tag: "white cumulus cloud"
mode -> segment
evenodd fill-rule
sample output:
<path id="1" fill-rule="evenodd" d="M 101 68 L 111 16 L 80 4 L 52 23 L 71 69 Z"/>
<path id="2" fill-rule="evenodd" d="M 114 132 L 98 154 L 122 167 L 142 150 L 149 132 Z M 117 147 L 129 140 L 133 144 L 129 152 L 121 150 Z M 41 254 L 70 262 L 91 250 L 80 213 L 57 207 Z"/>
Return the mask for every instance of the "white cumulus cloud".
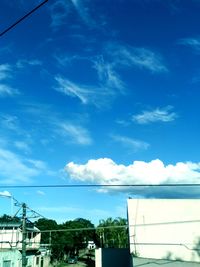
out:
<path id="1" fill-rule="evenodd" d="M 10 192 L 6 191 L 1 191 L 0 193 L 0 197 L 11 197 L 12 196 Z"/>
<path id="2" fill-rule="evenodd" d="M 109 190 L 113 189 L 118 191 L 129 190 L 131 189 L 129 187 L 125 188 L 119 185 L 152 184 L 158 184 L 156 185 L 165 184 L 196 183 L 200 183 L 200 163 L 185 162 L 178 162 L 174 164 L 165 165 L 161 160 L 157 159 L 149 162 L 141 161 L 134 161 L 131 165 L 116 164 L 112 159 L 106 158 L 101 158 L 99 159 L 93 159 L 89 160 L 86 164 L 79 164 L 72 162 L 68 163 L 65 167 L 66 172 L 70 178 L 82 182 L 87 183 L 91 183 L 103 185 L 110 185 L 115 184 L 120 186 L 105 189 L 109 191 Z"/>

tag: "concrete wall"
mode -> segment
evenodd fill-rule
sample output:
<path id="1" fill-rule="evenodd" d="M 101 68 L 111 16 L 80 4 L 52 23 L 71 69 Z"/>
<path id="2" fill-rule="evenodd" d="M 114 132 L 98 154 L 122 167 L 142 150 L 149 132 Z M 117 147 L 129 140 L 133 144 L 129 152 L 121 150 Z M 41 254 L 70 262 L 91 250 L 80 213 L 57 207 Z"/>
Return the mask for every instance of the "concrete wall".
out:
<path id="1" fill-rule="evenodd" d="M 130 240 L 130 251 L 138 256 L 143 258 L 164 259 L 175 260 L 180 259 L 184 261 L 200 262 L 200 200 L 162 199 L 129 199 L 128 202 L 129 236 Z"/>
<path id="2" fill-rule="evenodd" d="M 21 259 L 21 253 L 17 250 L 13 250 L 1 251 L 0 249 L 0 267 L 4 267 L 6 264 L 6 266 L 15 267 L 21 267 L 22 262 Z"/>
<path id="3" fill-rule="evenodd" d="M 5 267 L 3 266 L 10 267 L 21 267 L 22 265 L 22 257 L 21 252 L 16 249 L 12 249 L 14 250 L 0 250 L 0 267 Z M 38 255 L 36 257 L 35 253 L 31 252 L 27 252 L 27 267 L 50 267 L 50 257 L 45 255 L 46 256 Z"/>
<path id="4" fill-rule="evenodd" d="M 95 267 L 131 267 L 131 260 L 130 256 L 129 249 L 120 249 L 104 248 L 100 248 L 95 250 Z"/>

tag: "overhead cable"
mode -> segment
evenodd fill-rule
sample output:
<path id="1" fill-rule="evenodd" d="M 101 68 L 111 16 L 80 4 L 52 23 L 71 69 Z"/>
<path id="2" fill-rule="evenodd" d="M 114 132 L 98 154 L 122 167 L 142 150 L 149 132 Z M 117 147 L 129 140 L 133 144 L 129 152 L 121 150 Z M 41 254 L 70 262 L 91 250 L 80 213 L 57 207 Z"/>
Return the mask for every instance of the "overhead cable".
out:
<path id="1" fill-rule="evenodd" d="M 0 37 L 1 37 L 9 31 L 16 26 L 21 22 L 24 20 L 33 13 L 41 7 L 48 2 L 48 0 L 44 0 L 43 2 L 38 5 L 22 17 L 20 18 L 15 22 L 1 32 L 0 33 Z"/>
<path id="2" fill-rule="evenodd" d="M 200 187 L 200 183 L 188 183 L 182 184 L 184 183 L 173 184 L 173 183 L 171 184 L 50 184 L 32 185 L 0 185 L 0 188 L 77 188 L 104 187 Z"/>

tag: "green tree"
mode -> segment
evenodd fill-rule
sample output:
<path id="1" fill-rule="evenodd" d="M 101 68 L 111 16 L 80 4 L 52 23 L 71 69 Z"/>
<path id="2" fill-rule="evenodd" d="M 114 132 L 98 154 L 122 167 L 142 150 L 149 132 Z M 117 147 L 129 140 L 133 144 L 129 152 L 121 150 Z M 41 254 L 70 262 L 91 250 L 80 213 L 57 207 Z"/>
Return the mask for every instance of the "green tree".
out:
<path id="1" fill-rule="evenodd" d="M 88 220 L 81 218 L 77 218 L 77 219 L 65 222 L 62 226 L 63 228 L 68 229 L 77 229 L 77 231 L 71 231 L 71 239 L 70 241 L 73 248 L 73 249 L 78 251 L 79 249 L 84 248 L 87 246 L 88 241 L 93 240 L 94 240 L 95 232 L 95 230 L 91 230 L 93 228 L 94 228 L 94 224 L 93 224 Z M 85 229 L 83 230 L 78 230 L 80 229 Z M 87 229 L 91 229 L 89 230 Z"/>
<path id="2" fill-rule="evenodd" d="M 126 225 L 127 225 L 127 220 L 123 218 L 117 217 L 119 218 L 112 219 L 111 217 L 105 220 L 100 220 L 99 224 L 97 228 L 97 232 L 99 236 L 100 242 L 102 247 L 125 248 L 128 246 L 128 233 Z M 99 226 L 99 230 L 98 228 Z"/>

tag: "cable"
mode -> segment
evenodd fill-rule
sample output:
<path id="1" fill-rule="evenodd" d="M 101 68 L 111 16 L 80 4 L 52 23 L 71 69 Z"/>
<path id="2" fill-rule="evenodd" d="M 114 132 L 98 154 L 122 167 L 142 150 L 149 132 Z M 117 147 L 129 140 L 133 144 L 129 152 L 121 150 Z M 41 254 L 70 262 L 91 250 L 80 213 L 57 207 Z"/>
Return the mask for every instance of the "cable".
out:
<path id="1" fill-rule="evenodd" d="M 10 30 L 16 26 L 18 25 L 16 24 L 18 24 L 24 20 L 38 9 L 44 5 L 44 4 L 48 2 L 48 0 L 46 0 L 44 1 L 38 5 L 33 9 L 29 12 L 19 19 L 14 23 L 0 33 L 0 37 L 1 37 Z"/>
<path id="2" fill-rule="evenodd" d="M 200 249 L 196 248 L 191 248 L 186 245 L 187 244 L 179 243 L 140 243 L 136 242 L 138 243 L 132 243 L 132 242 L 129 244 L 134 245 L 132 244 L 136 245 L 134 244 L 139 245 L 140 245 L 144 246 L 142 245 L 155 246 L 153 245 L 158 246 L 181 246 L 187 249 L 187 250 L 196 251 L 200 251 Z"/>
<path id="3" fill-rule="evenodd" d="M 60 185 L 62 184 L 44 185 L 46 184 L 42 185 L 0 185 L 0 188 L 74 188 L 72 187 L 76 188 L 97 187 L 200 187 L 200 184 L 191 183 L 188 183 L 184 184 L 66 184 Z"/>

